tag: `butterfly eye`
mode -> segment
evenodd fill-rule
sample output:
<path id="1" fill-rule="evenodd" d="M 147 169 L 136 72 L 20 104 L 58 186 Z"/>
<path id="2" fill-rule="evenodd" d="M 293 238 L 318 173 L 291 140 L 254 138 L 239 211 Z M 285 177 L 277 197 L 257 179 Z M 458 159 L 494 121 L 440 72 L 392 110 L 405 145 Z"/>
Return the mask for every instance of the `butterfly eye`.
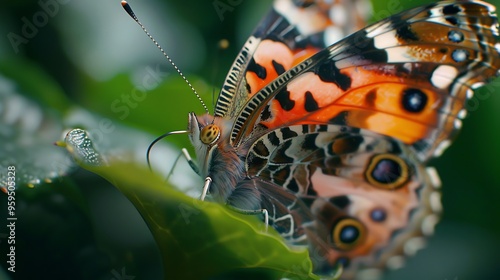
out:
<path id="1" fill-rule="evenodd" d="M 336 248 L 340 250 L 347 251 L 352 249 L 362 242 L 363 242 L 366 236 L 366 230 L 362 223 L 355 219 L 351 218 L 343 218 L 337 222 L 333 228 L 332 233 L 332 238 L 333 244 Z"/>
<path id="2" fill-rule="evenodd" d="M 367 181 L 371 184 L 377 187 L 384 189 L 393 190 L 398 188 L 404 185 L 407 181 L 409 177 L 409 168 L 406 162 L 401 158 L 391 154 L 378 154 L 372 158 L 369 164 L 365 174 Z"/>
<path id="3" fill-rule="evenodd" d="M 210 145 L 214 143 L 219 139 L 220 135 L 220 128 L 216 125 L 212 124 L 206 126 L 202 128 L 200 135 L 200 140 L 205 144 Z"/>

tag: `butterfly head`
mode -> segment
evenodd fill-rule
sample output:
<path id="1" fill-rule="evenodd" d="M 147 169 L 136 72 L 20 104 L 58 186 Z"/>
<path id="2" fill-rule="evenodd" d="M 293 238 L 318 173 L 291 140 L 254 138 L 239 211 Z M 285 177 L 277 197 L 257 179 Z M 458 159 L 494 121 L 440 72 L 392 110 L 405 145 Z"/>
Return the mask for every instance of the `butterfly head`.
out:
<path id="1" fill-rule="evenodd" d="M 222 131 L 221 126 L 214 117 L 207 114 L 201 116 L 197 116 L 193 113 L 189 113 L 189 120 L 188 129 L 191 141 L 195 147 L 200 146 L 210 147 L 216 145 L 221 138 L 221 133 Z"/>
<path id="2" fill-rule="evenodd" d="M 203 171 L 209 164 L 212 151 L 220 147 L 223 140 L 228 138 L 226 134 L 228 133 L 229 129 L 225 129 L 228 125 L 223 120 L 223 119 L 206 114 L 198 116 L 194 113 L 189 113 L 189 121 L 188 128 L 190 140 L 195 149 L 197 158 L 202 169 L 202 174 L 207 174 Z"/>
<path id="3" fill-rule="evenodd" d="M 194 113 L 190 113 L 188 129 L 191 142 L 195 149 L 196 157 L 198 161 L 199 174 L 203 179 L 210 178 L 210 185 L 209 192 L 214 200 L 222 203 L 226 202 L 232 191 L 235 187 L 242 179 L 244 175 L 244 164 L 235 149 L 229 143 L 229 133 L 232 126 L 231 122 L 224 118 L 216 117 L 206 114 L 197 117 Z"/>

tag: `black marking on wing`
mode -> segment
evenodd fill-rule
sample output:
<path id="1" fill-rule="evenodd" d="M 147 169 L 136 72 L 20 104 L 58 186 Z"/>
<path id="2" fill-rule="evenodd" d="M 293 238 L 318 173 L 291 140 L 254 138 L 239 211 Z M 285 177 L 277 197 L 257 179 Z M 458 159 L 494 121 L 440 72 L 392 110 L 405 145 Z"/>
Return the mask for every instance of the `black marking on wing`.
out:
<path id="1" fill-rule="evenodd" d="M 278 75 L 280 75 L 284 73 L 286 71 L 283 65 L 279 63 L 274 60 L 272 60 L 272 63 L 275 70 Z"/>
<path id="2" fill-rule="evenodd" d="M 443 8 L 443 14 L 448 15 L 455 15 L 461 11 L 461 10 L 458 6 L 454 4 L 451 4 L 444 7 Z"/>
<path id="3" fill-rule="evenodd" d="M 348 90 L 350 87 L 352 82 L 351 78 L 347 75 L 342 74 L 339 69 L 335 65 L 335 60 L 328 60 L 315 69 L 315 74 L 317 74 L 322 81 L 336 84 L 340 88 L 344 91 Z"/>
<path id="4" fill-rule="evenodd" d="M 314 97 L 310 91 L 306 91 L 305 94 L 305 110 L 308 112 L 312 112 L 318 110 L 319 108 L 318 104 L 314 98 Z"/>
<path id="5" fill-rule="evenodd" d="M 405 41 L 418 41 L 419 39 L 416 33 L 412 30 L 410 25 L 407 23 L 402 26 L 398 28 L 397 27 L 396 34 L 397 38 L 399 38 Z"/>
<path id="6" fill-rule="evenodd" d="M 299 187 L 295 179 L 292 179 L 287 185 L 286 187 L 293 192 L 297 193 L 299 191 Z"/>
<path id="7" fill-rule="evenodd" d="M 270 153 L 268 149 L 265 144 L 261 141 L 259 141 L 254 145 L 253 149 L 255 152 L 257 154 L 261 156 L 265 157 L 269 156 Z"/>
<path id="8" fill-rule="evenodd" d="M 418 113 L 425 109 L 428 99 L 427 95 L 419 89 L 413 88 L 408 88 L 403 91 L 402 96 L 402 100 L 401 100 L 403 108 L 408 112 L 414 113 Z"/>
<path id="9" fill-rule="evenodd" d="M 263 80 L 267 77 L 267 73 L 266 68 L 260 65 L 255 62 L 254 58 L 251 58 L 247 70 L 250 72 L 254 72 L 257 76 L 258 77 Z"/>
<path id="10" fill-rule="evenodd" d="M 247 92 L 247 93 L 251 93 L 251 87 L 249 83 L 247 83 L 245 84 Z"/>
<path id="11" fill-rule="evenodd" d="M 319 134 L 307 134 L 309 135 L 305 135 L 304 140 L 302 143 L 301 148 L 305 150 L 314 150 L 318 148 L 316 144 L 316 139 L 318 135 Z"/>
<path id="12" fill-rule="evenodd" d="M 275 98 L 279 103 L 282 108 L 286 111 L 289 111 L 293 109 L 295 105 L 295 101 L 291 100 L 290 97 L 290 92 L 285 89 L 287 88 L 283 88 L 278 94 L 276 94 Z"/>
<path id="13" fill-rule="evenodd" d="M 268 134 L 268 138 L 272 145 L 277 146 L 280 144 L 280 141 L 278 137 L 277 136 L 275 131 L 272 131 L 272 132 Z"/>
<path id="14" fill-rule="evenodd" d="M 365 98 L 366 104 L 371 107 L 375 107 L 376 103 L 377 95 L 377 90 L 375 89 L 373 89 L 369 92 L 368 92 Z"/>
<path id="15" fill-rule="evenodd" d="M 458 19 L 455 17 L 449 16 L 445 18 L 447 22 L 448 20 L 448 22 L 453 25 L 457 25 L 458 23 Z"/>
<path id="16" fill-rule="evenodd" d="M 263 120 L 264 121 L 269 119 L 270 117 L 271 119 L 272 114 L 270 108 L 270 106 L 268 105 L 266 105 L 263 110 L 261 114 L 261 120 Z"/>
<path id="17" fill-rule="evenodd" d="M 296 137 L 299 135 L 294 131 L 292 131 L 289 127 L 285 127 L 281 129 L 282 135 L 283 135 L 283 139 L 285 140 Z"/>
<path id="18" fill-rule="evenodd" d="M 344 111 L 342 112 L 341 112 L 334 117 L 328 121 L 328 123 L 333 124 L 342 125 L 346 125 L 349 114 L 349 112 L 348 111 Z"/>
<path id="19" fill-rule="evenodd" d="M 374 39 L 367 37 L 367 31 L 361 31 L 356 33 L 355 33 L 344 42 L 351 47 L 345 52 L 349 52 L 356 55 L 360 55 L 362 59 L 371 61 L 373 64 L 380 63 L 386 63 L 388 60 L 388 55 L 385 50 L 376 48 Z"/>
<path id="20" fill-rule="evenodd" d="M 344 196 L 339 196 L 333 197 L 329 199 L 330 203 L 341 209 L 345 209 L 346 207 L 350 205 L 351 201 L 350 200 L 347 196 L 343 195 Z"/>

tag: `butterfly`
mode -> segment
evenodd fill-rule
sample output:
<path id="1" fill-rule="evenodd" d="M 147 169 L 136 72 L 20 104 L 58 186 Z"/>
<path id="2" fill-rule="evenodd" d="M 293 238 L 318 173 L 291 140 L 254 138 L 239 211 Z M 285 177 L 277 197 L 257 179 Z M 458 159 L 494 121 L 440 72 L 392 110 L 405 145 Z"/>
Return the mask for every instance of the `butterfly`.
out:
<path id="1" fill-rule="evenodd" d="M 188 133 L 195 150 L 200 176 L 205 179 L 205 190 L 214 200 L 242 211 L 267 211 L 270 223 L 291 245 L 308 246 L 316 274 L 328 275 L 341 266 L 344 271 L 342 278 L 349 279 L 360 273 L 399 267 L 405 255 L 412 254 L 423 246 L 425 237 L 432 233 L 441 211 L 439 178 L 435 170 L 426 163 L 443 152 L 460 129 L 462 119 L 466 116 L 465 105 L 475 90 L 495 77 L 500 67 L 497 20 L 494 6 L 483 1 L 442 1 L 404 11 L 343 37 L 360 28 L 363 23 L 362 1 L 347 1 L 275 0 L 270 11 L 244 45 L 230 69 L 215 105 L 214 115 L 189 113 Z"/>

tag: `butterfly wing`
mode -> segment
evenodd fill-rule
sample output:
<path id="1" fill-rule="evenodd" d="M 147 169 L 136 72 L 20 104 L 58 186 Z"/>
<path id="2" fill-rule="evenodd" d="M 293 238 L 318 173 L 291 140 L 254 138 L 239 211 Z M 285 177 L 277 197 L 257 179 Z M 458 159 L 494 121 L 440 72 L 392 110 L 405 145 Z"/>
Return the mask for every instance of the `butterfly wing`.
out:
<path id="1" fill-rule="evenodd" d="M 414 153 L 398 140 L 365 130 L 340 125 L 296 125 L 275 130 L 259 138 L 250 148 L 246 163 L 249 179 L 240 183 L 238 187 L 256 186 L 262 195 L 262 207 L 269 211 L 271 223 L 283 236 L 296 245 L 309 245 L 312 259 L 317 272 L 326 273 L 338 264 L 343 264 L 347 276 L 362 268 L 373 267 L 383 268 L 388 261 L 394 263 L 402 258 L 401 244 L 406 244 L 406 251 L 416 251 L 423 245 L 421 236 L 431 234 L 441 209 L 438 178 L 433 169 L 425 170 L 414 157 Z"/>
<path id="2" fill-rule="evenodd" d="M 422 161 L 439 153 L 460 128 L 461 120 L 465 115 L 464 104 L 472 95 L 472 90 L 487 82 L 496 75 L 500 65 L 497 40 L 498 30 L 494 6 L 483 2 L 455 2 L 445 1 L 414 9 L 391 17 L 356 33 L 318 53 L 290 70 L 265 87 L 251 98 L 238 115 L 231 134 L 231 142 L 238 147 L 245 141 L 273 129 L 293 124 L 327 123 L 351 126 L 370 130 L 399 139 L 405 144 L 413 146 Z"/>
<path id="3" fill-rule="evenodd" d="M 341 263 L 347 270 L 345 277 L 350 277 L 361 267 L 396 267 L 401 264 L 403 243 L 408 254 L 422 246 L 422 236 L 431 233 L 440 210 L 437 173 L 425 167 L 425 162 L 439 151 L 460 128 L 460 119 L 464 117 L 464 106 L 473 89 L 485 83 L 497 74 L 500 64 L 497 39 L 498 33 L 494 6 L 479 1 L 467 2 L 443 1 L 398 14 L 358 32 L 303 61 L 251 96 L 236 117 L 230 136 L 231 145 L 246 155 L 245 164 L 247 178 L 236 186 L 235 193 L 245 189 L 258 189 L 264 208 L 268 209 L 274 227 L 294 244 L 308 244 L 317 272 L 324 272 Z M 239 208 L 239 199 L 229 199 L 230 204 Z"/>
<path id="4" fill-rule="evenodd" d="M 304 0 L 300 1 L 284 0 L 277 0 L 270 11 L 247 41 L 234 62 L 225 80 L 215 108 L 215 116 L 233 118 L 242 108 L 249 98 L 284 72 L 305 59 L 351 33 L 358 30 L 366 24 L 364 20 L 368 15 L 369 0 L 316 1 Z"/>

